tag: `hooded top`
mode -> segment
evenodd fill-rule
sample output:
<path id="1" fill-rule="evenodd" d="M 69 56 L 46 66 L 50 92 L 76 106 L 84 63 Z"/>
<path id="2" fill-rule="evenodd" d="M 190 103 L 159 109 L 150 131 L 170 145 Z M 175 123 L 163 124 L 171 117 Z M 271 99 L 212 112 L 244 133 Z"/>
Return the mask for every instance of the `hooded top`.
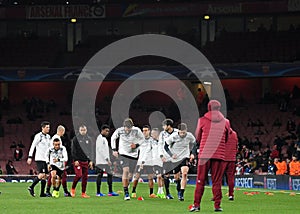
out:
<path id="1" fill-rule="evenodd" d="M 223 115 L 219 110 L 221 106 L 220 102 L 215 100 L 211 100 L 208 104 L 208 111 L 203 117 L 199 118 L 198 123 L 195 134 L 196 140 L 200 145 L 199 153 L 198 157 L 202 159 L 218 159 L 225 160 L 225 143 L 227 142 L 230 126 L 230 122 Z"/>

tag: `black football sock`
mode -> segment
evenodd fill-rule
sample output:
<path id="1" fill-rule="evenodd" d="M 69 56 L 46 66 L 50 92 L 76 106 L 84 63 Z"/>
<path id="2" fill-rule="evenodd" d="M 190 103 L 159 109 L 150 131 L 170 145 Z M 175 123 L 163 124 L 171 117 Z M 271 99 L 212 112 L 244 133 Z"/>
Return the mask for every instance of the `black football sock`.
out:
<path id="1" fill-rule="evenodd" d="M 31 186 L 29 187 L 33 188 L 39 183 L 40 179 L 37 177 L 35 177 Z"/>
<path id="2" fill-rule="evenodd" d="M 170 193 L 169 189 L 169 185 L 170 183 L 169 178 L 164 178 L 164 182 L 166 191 L 166 195 L 169 195 Z"/>
<path id="3" fill-rule="evenodd" d="M 46 184 L 46 180 L 41 180 L 41 195 L 43 195 L 45 191 Z"/>
<path id="4" fill-rule="evenodd" d="M 150 188 L 150 195 L 153 194 L 153 188 Z"/>

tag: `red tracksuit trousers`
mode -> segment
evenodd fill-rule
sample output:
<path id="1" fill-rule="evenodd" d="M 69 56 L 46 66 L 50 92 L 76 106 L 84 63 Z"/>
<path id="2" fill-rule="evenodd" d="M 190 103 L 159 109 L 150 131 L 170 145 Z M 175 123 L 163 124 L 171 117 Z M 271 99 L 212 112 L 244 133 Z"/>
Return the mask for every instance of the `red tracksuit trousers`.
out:
<path id="1" fill-rule="evenodd" d="M 219 159 L 199 159 L 198 166 L 197 174 L 196 187 L 194 194 L 194 206 L 196 207 L 200 207 L 201 200 L 204 192 L 204 188 L 208 174 L 209 170 L 210 170 L 212 182 L 212 190 L 214 201 L 214 207 L 216 208 L 220 208 L 221 201 L 222 197 L 222 193 L 221 189 L 222 183 L 222 179 L 224 172 L 224 167 L 223 165 L 224 161 Z"/>

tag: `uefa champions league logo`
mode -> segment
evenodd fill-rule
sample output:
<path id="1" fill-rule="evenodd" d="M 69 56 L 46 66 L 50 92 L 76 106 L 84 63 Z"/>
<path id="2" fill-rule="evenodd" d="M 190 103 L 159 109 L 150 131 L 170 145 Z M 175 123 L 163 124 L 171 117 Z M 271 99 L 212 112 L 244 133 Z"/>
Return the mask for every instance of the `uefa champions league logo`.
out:
<path id="1" fill-rule="evenodd" d="M 223 88 L 216 72 L 213 67 L 204 55 L 196 48 L 184 41 L 173 37 L 163 35 L 151 34 L 145 34 L 125 38 L 111 44 L 98 51 L 88 62 L 82 70 L 78 78 L 74 91 L 72 105 L 72 116 L 74 128 L 79 127 L 83 121 L 90 129 L 100 132 L 96 122 L 95 111 L 95 103 L 97 95 L 102 90 L 98 91 L 106 76 L 117 66 L 121 63 L 129 59 L 142 56 L 155 56 L 167 58 L 177 62 L 186 67 L 189 71 L 186 76 L 187 80 L 192 74 L 196 76 L 197 80 L 202 83 L 207 82 L 211 83 L 211 91 L 214 99 L 218 99 L 222 104 L 222 111 L 226 117 L 226 102 Z M 124 119 L 128 117 L 131 103 L 139 94 L 149 91 L 157 91 L 168 95 L 176 104 L 180 113 L 180 121 L 188 124 L 188 131 L 194 133 L 199 115 L 198 107 L 194 96 L 186 86 L 181 79 L 164 71 L 158 70 L 146 70 L 133 75 L 124 81 L 122 83 L 114 94 L 111 105 L 111 119 L 116 129 L 121 126 Z M 185 97 L 184 102 L 178 101 L 177 92 L 178 89 L 164 84 L 157 84 L 157 80 L 161 77 L 164 79 L 172 80 L 182 87 L 185 92 Z M 166 118 L 163 112 L 155 111 L 150 114 L 148 120 L 150 125 L 159 124 Z M 86 89 L 91 80 L 87 81 L 86 76 L 94 73 L 92 81 L 96 83 L 98 87 L 90 88 L 87 94 Z M 96 150 L 90 147 L 91 150 Z"/>

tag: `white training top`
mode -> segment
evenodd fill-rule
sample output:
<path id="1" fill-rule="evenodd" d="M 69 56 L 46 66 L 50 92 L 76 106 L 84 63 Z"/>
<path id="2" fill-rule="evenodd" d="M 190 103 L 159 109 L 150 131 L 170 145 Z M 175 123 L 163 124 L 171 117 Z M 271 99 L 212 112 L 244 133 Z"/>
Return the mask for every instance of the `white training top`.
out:
<path id="1" fill-rule="evenodd" d="M 36 149 L 35 157 L 35 161 L 47 161 L 47 157 L 46 154 L 49 147 L 50 149 L 51 145 L 51 138 L 49 134 L 44 134 L 41 132 L 40 132 L 36 134 L 30 148 L 29 152 L 28 157 L 32 157 L 33 155 L 34 150 Z"/>
<path id="2" fill-rule="evenodd" d="M 108 142 L 106 138 L 100 134 L 99 134 L 96 140 L 96 165 L 103 164 L 107 164 L 109 160 L 110 162 L 109 147 Z"/>
<path id="3" fill-rule="evenodd" d="M 173 133 L 178 133 L 178 129 L 174 128 L 173 127 L 173 131 L 174 132 L 170 133 L 166 131 L 162 131 L 160 132 L 158 145 L 159 147 L 158 152 L 159 150 L 159 156 L 163 155 L 166 159 L 166 161 L 170 161 L 171 158 L 169 154 L 166 152 L 165 147 L 165 140 Z"/>
<path id="4" fill-rule="evenodd" d="M 177 162 L 186 158 L 189 158 L 190 156 L 190 151 L 191 151 L 190 147 L 192 147 L 196 141 L 194 136 L 189 132 L 183 137 L 180 137 L 179 133 L 178 132 L 176 133 L 172 133 L 166 140 L 166 142 L 169 146 L 170 151 L 173 155 L 176 154 L 177 158 L 175 159 L 171 158 L 171 162 Z"/>
<path id="5" fill-rule="evenodd" d="M 54 147 L 52 147 L 48 149 L 46 154 L 47 158 L 47 162 L 48 164 L 57 166 L 59 169 L 63 170 L 65 169 L 65 165 L 64 163 L 68 161 L 68 157 L 66 148 L 64 146 L 60 145 L 60 148 L 57 150 L 54 149 Z M 59 161 L 58 162 L 54 162 L 53 159 L 59 159 Z"/>
<path id="6" fill-rule="evenodd" d="M 151 137 L 148 138 L 144 138 L 144 142 L 139 146 L 139 150 L 140 152 L 138 160 L 137 165 L 141 165 L 143 161 L 145 163 L 142 165 L 149 166 L 153 166 L 152 157 L 152 144 L 153 144 L 155 140 Z"/>
<path id="7" fill-rule="evenodd" d="M 162 167 L 163 165 L 163 163 L 161 159 L 159 149 L 160 149 L 158 141 L 153 139 L 152 148 L 152 164 L 155 165 Z"/>
<path id="8" fill-rule="evenodd" d="M 125 155 L 130 157 L 137 158 L 138 156 L 138 148 L 133 149 L 132 150 L 130 146 L 132 143 L 137 144 L 142 144 L 144 139 L 144 136 L 141 130 L 137 127 L 133 126 L 131 131 L 128 133 L 126 133 L 124 127 L 119 127 L 121 128 L 116 129 L 111 138 L 111 146 L 113 150 L 116 149 L 116 140 L 119 139 L 119 151 L 118 151 L 120 155 Z"/>

